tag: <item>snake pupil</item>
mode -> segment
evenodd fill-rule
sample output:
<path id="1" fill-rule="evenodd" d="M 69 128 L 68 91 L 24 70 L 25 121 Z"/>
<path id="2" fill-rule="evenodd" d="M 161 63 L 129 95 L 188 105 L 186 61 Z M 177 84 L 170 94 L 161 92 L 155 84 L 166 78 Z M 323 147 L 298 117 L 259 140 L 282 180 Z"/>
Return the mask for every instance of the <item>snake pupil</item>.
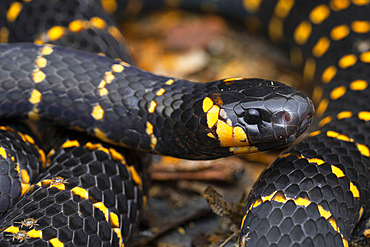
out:
<path id="1" fill-rule="evenodd" d="M 247 122 L 245 123 L 251 124 L 255 124 L 259 122 L 261 118 L 260 115 L 259 111 L 255 109 L 248 109 L 245 114 L 244 119 Z"/>

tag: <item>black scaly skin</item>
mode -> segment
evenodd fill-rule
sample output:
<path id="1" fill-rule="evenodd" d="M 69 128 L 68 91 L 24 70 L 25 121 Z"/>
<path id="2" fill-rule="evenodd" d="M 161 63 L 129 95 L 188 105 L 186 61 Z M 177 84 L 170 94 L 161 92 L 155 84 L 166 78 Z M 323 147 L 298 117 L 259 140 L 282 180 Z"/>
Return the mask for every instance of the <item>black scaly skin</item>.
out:
<path id="1" fill-rule="evenodd" d="M 131 151 L 102 144 L 97 140 L 90 137 L 85 137 L 79 133 L 69 132 L 67 136 L 57 138 L 54 144 L 55 148 L 48 155 L 50 167 L 37 178 L 31 188 L 18 202 L 0 221 L 2 229 L 0 236 L 0 246 L 9 246 L 23 242 L 22 246 L 68 246 L 123 246 L 136 227 L 145 203 L 144 191 L 147 181 L 141 179 L 142 174 L 134 172 L 136 169 L 145 170 L 140 166 L 148 164 L 148 156 Z M 14 235 L 24 230 L 30 238 L 12 241 Z M 21 224 L 26 219 L 32 219 L 35 225 L 29 227 Z M 54 180 L 61 177 L 63 182 L 58 184 Z"/>
<path id="2" fill-rule="evenodd" d="M 80 129 L 105 141 L 124 146 L 187 159 L 207 159 L 228 156 L 234 153 L 228 145 L 222 146 L 222 139 L 217 132 L 218 122 L 211 130 L 207 125 L 208 114 L 203 109 L 204 98 L 212 99 L 225 113 L 223 117 L 221 113 L 219 119 L 225 122 L 228 118 L 234 126 L 241 127 L 249 139 L 239 144 L 255 147 L 254 151 L 270 149 L 291 143 L 303 131 L 307 128 L 313 110 L 310 100 L 298 91 L 280 83 L 257 79 L 244 79 L 231 81 L 223 80 L 206 83 L 192 83 L 188 81 L 155 75 L 141 70 L 136 67 L 107 57 L 62 47 L 39 46 L 32 44 L 9 44 L 0 46 L 0 86 L 2 93 L 0 100 L 0 116 L 8 118 L 34 116 L 38 118 L 50 120 L 57 124 L 73 129 Z M 47 59 L 47 65 L 40 70 L 46 74 L 45 79 L 38 84 L 33 81 L 35 62 L 40 57 Z M 249 125 L 244 118 L 248 108 L 260 109 L 261 119 L 257 124 Z M 114 79 L 103 87 L 109 93 L 101 95 L 99 86 L 107 73 L 112 72 L 113 66 L 118 66 L 120 71 L 113 72 Z M 98 107 L 104 111 L 104 116 L 98 119 L 93 116 L 94 107 Z M 37 99 L 38 103 L 32 103 L 31 96 L 35 90 L 42 96 Z M 154 112 L 149 111 L 152 101 L 157 105 Z M 51 54 L 41 55 L 46 48 L 50 50 Z M 165 90 L 161 96 L 156 94 L 161 90 Z M 289 113 L 289 119 L 285 119 L 285 112 Z M 149 123 L 154 130 L 148 130 Z M 209 137 L 210 132 L 215 137 Z"/>

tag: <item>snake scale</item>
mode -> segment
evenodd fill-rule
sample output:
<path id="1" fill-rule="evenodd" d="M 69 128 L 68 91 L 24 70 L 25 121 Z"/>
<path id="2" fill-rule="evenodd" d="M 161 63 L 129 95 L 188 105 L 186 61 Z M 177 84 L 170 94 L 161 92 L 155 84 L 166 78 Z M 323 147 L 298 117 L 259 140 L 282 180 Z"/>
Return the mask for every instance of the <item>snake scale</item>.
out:
<path id="1" fill-rule="evenodd" d="M 0 46 L 0 118 L 28 118 L 32 120 L 43 120 L 92 135 L 105 142 L 73 132 L 58 133 L 51 147 L 45 147 L 25 126 L 6 121 L 0 126 L 1 142 L 0 246 L 20 245 L 25 246 L 125 246 L 136 226 L 145 203 L 146 180 L 140 169 L 148 163 L 148 157 L 139 151 L 146 151 L 188 159 L 209 159 L 269 149 L 292 143 L 309 125 L 313 110 L 310 100 L 302 94 L 280 83 L 259 79 L 227 79 L 206 83 L 191 83 L 185 80 L 155 75 L 141 70 L 132 65 L 123 43 L 123 38 L 110 14 L 122 13 L 133 4 L 144 8 L 162 4 L 162 1 L 125 1 L 103 0 L 46 1 L 36 0 L 0 1 L 0 41 L 6 44 Z M 265 28 L 272 41 L 284 43 L 294 64 L 302 65 L 305 80 L 320 82 L 313 90 L 313 101 L 317 103 L 318 127 L 310 132 L 308 137 L 285 152 L 261 175 L 249 197 L 241 223 L 240 246 L 348 246 L 352 235 L 361 244 L 367 246 L 369 233 L 369 179 L 370 109 L 367 98 L 369 94 L 370 32 L 370 4 L 368 0 L 296 1 L 292 0 L 190 1 L 166 1 L 176 5 L 191 8 L 198 7 Z"/>

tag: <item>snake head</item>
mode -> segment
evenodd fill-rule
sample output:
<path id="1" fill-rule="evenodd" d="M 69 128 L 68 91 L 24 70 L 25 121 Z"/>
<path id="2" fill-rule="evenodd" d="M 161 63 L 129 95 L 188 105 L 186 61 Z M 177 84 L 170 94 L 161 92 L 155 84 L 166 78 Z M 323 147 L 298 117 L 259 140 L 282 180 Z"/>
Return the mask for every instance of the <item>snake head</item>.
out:
<path id="1" fill-rule="evenodd" d="M 201 137 L 199 141 L 206 140 L 206 144 L 198 147 L 201 150 L 208 153 L 213 149 L 228 155 L 233 154 L 244 154 L 259 151 L 269 150 L 290 144 L 307 129 L 310 124 L 314 112 L 314 108 L 311 100 L 300 92 L 284 84 L 277 82 L 259 79 L 225 79 L 216 83 L 217 90 L 212 91 L 202 100 L 202 107 L 205 114 L 200 118 L 202 128 L 197 135 Z"/>

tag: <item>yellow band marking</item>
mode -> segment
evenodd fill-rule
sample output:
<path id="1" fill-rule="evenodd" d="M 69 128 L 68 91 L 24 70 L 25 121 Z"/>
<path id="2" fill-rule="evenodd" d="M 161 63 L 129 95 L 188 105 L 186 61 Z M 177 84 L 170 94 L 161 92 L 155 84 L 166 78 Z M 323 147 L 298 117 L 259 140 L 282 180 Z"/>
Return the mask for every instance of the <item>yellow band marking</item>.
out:
<path id="1" fill-rule="evenodd" d="M 351 24 L 351 28 L 354 32 L 361 33 L 365 33 L 370 32 L 370 22 L 368 21 L 364 21 L 356 20 L 358 21 L 353 21 Z"/>
<path id="2" fill-rule="evenodd" d="M 311 22 L 315 24 L 319 24 L 323 22 L 323 21 L 327 19 L 330 14 L 330 10 L 327 5 L 323 4 L 321 4 L 314 8 L 309 15 L 309 18 Z"/>
<path id="3" fill-rule="evenodd" d="M 340 25 L 333 28 L 330 33 L 330 37 L 334 40 L 340 40 L 346 37 L 350 32 L 350 30 L 348 26 L 346 25 Z"/>
<path id="4" fill-rule="evenodd" d="M 54 247 L 64 247 L 64 244 L 57 238 L 53 238 L 49 240 L 50 244 Z"/>
<path id="5" fill-rule="evenodd" d="M 336 67 L 332 65 L 332 66 L 327 67 L 324 71 L 321 77 L 322 82 L 324 83 L 328 83 L 333 79 L 337 72 L 337 68 Z"/>
<path id="6" fill-rule="evenodd" d="M 112 67 L 112 71 L 116 73 L 120 73 L 124 70 L 124 66 L 123 66 L 120 64 L 113 64 Z"/>
<path id="7" fill-rule="evenodd" d="M 68 29 L 73 32 L 76 33 L 77 33 L 81 32 L 84 28 L 84 21 L 80 20 L 76 20 L 72 21 L 68 26 Z"/>
<path id="8" fill-rule="evenodd" d="M 259 7 L 261 3 L 261 0 L 243 0 L 243 4 L 244 8 L 248 10 L 249 12 L 254 13 L 257 11 L 258 11 Z"/>
<path id="9" fill-rule="evenodd" d="M 109 222 L 109 209 L 105 206 L 103 202 L 96 202 L 98 203 L 94 203 L 93 206 L 101 211 L 104 215 L 107 222 Z"/>
<path id="10" fill-rule="evenodd" d="M 78 196 L 82 199 L 88 199 L 88 191 L 86 189 L 79 187 L 75 187 L 71 190 L 73 194 Z"/>
<path id="11" fill-rule="evenodd" d="M 246 133 L 244 131 L 241 127 L 237 126 L 233 128 L 233 138 L 236 145 L 237 146 L 247 146 L 249 144 Z"/>
<path id="12" fill-rule="evenodd" d="M 316 60 L 314 58 L 310 57 L 308 57 L 305 62 L 303 70 L 303 77 L 305 81 L 312 81 L 314 78 L 314 76 L 316 68 Z"/>
<path id="13" fill-rule="evenodd" d="M 113 26 L 110 26 L 108 29 L 108 31 L 117 41 L 124 42 L 124 39 L 120 31 L 117 27 Z"/>
<path id="14" fill-rule="evenodd" d="M 102 19 L 99 17 L 92 17 L 90 20 L 90 22 L 91 26 L 96 28 L 99 29 L 105 29 L 107 27 L 107 23 Z"/>
<path id="15" fill-rule="evenodd" d="M 208 97 L 204 98 L 202 106 L 202 108 L 204 112 L 208 112 L 210 110 L 213 105 L 213 101 Z"/>
<path id="16" fill-rule="evenodd" d="M 18 2 L 15 2 L 11 4 L 7 12 L 7 18 L 8 22 L 14 22 L 17 18 L 23 7 L 22 3 Z"/>
<path id="17" fill-rule="evenodd" d="M 156 92 L 156 96 L 160 96 L 164 94 L 165 90 L 166 89 L 161 88 Z"/>
<path id="18" fill-rule="evenodd" d="M 141 178 L 139 174 L 135 168 L 134 166 L 129 166 L 130 172 L 131 172 L 131 176 L 133 180 L 138 186 L 142 186 L 142 182 Z"/>
<path id="19" fill-rule="evenodd" d="M 219 140 L 222 147 L 228 147 L 235 146 L 234 140 L 233 137 L 233 128 L 226 123 L 222 121 L 218 121 L 216 125 L 216 132 Z"/>
<path id="20" fill-rule="evenodd" d="M 36 68 L 33 73 L 32 78 L 35 83 L 39 83 L 45 79 L 46 75 L 38 68 Z"/>
<path id="21" fill-rule="evenodd" d="M 150 103 L 150 105 L 148 109 L 149 114 L 150 113 L 153 113 L 155 111 L 157 104 L 153 99 Z"/>
<path id="22" fill-rule="evenodd" d="M 100 2 L 102 6 L 103 10 L 109 14 L 114 14 L 115 10 L 116 12 L 117 6 L 117 2 L 114 0 L 100 0 Z"/>
<path id="23" fill-rule="evenodd" d="M 330 4 L 331 9 L 335 11 L 338 11 L 348 8 L 350 4 L 350 0 L 331 0 L 329 6 Z"/>
<path id="24" fill-rule="evenodd" d="M 332 121 L 332 117 L 330 116 L 328 116 L 324 118 L 319 122 L 319 126 L 321 127 L 327 124 Z"/>
<path id="25" fill-rule="evenodd" d="M 370 112 L 368 111 L 363 111 L 358 113 L 358 118 L 365 121 L 370 121 Z"/>
<path id="26" fill-rule="evenodd" d="M 317 105 L 322 98 L 323 92 L 323 88 L 321 86 L 318 86 L 314 87 L 314 88 L 312 96 L 312 101 Z"/>
<path id="27" fill-rule="evenodd" d="M 342 97 L 346 92 L 346 87 L 344 86 L 340 86 L 335 88 L 331 91 L 330 96 L 330 97 L 332 100 L 336 100 Z"/>
<path id="28" fill-rule="evenodd" d="M 8 43 L 9 37 L 9 29 L 6 27 L 1 27 L 0 30 L 0 43 Z"/>
<path id="29" fill-rule="evenodd" d="M 361 5 L 359 6 L 364 5 L 368 5 L 370 2 L 370 0 L 352 0 L 353 3 L 357 5 Z"/>
<path id="30" fill-rule="evenodd" d="M 294 32 L 294 39 L 297 44 L 301 45 L 305 44 L 307 40 L 310 36 L 312 31 L 312 27 L 311 23 L 306 20 L 303 20 L 298 26 Z"/>
<path id="31" fill-rule="evenodd" d="M 39 68 L 43 68 L 46 67 L 47 63 L 47 60 L 43 57 L 38 57 L 35 62 L 36 64 Z"/>
<path id="32" fill-rule="evenodd" d="M 154 135 L 153 130 L 153 125 L 149 122 L 147 122 L 146 127 L 146 132 L 150 138 L 151 144 L 150 143 L 152 150 L 156 150 L 155 149 L 157 143 L 157 139 Z"/>
<path id="33" fill-rule="evenodd" d="M 103 108 L 99 105 L 95 105 L 93 108 L 92 113 L 91 111 L 91 116 L 96 120 L 102 120 L 104 117 L 104 112 Z"/>
<path id="34" fill-rule="evenodd" d="M 358 79 L 359 80 L 352 81 L 350 84 L 350 89 L 356 91 L 360 91 L 366 89 L 368 86 L 368 82 L 364 80 Z"/>
<path id="35" fill-rule="evenodd" d="M 316 136 L 320 134 L 321 134 L 321 130 L 317 130 L 317 131 L 312 132 L 308 135 L 311 137 Z"/>
<path id="36" fill-rule="evenodd" d="M 56 26 L 52 27 L 52 28 L 48 30 L 47 35 L 50 41 L 54 41 L 59 39 L 65 34 L 66 30 L 66 28 L 62 26 Z"/>
<path id="37" fill-rule="evenodd" d="M 33 229 L 29 231 L 28 230 L 27 235 L 31 238 L 42 238 L 42 231 L 40 230 Z"/>
<path id="38" fill-rule="evenodd" d="M 322 56 L 326 53 L 330 46 L 330 42 L 329 38 L 325 37 L 323 37 L 319 39 L 319 40 L 313 48 L 312 50 L 312 54 L 316 57 L 318 57 L 318 58 Z"/>
<path id="39" fill-rule="evenodd" d="M 0 154 L 6 161 L 7 154 L 6 150 L 4 148 L 0 147 Z"/>
<path id="40" fill-rule="evenodd" d="M 44 45 L 40 51 L 41 55 L 45 56 L 48 55 L 52 54 L 53 50 L 53 48 L 49 46 L 45 45 L 45 47 Z"/>
<path id="41" fill-rule="evenodd" d="M 114 160 L 123 161 L 125 160 L 122 154 L 118 152 L 118 151 L 112 148 L 109 148 L 109 151 L 111 155 Z"/>
<path id="42" fill-rule="evenodd" d="M 370 63 L 370 51 L 369 51 L 362 53 L 360 56 L 360 60 L 365 63 Z"/>
<path id="43" fill-rule="evenodd" d="M 30 177 L 27 171 L 28 170 L 22 169 L 20 171 L 21 179 L 22 183 L 27 184 L 31 183 L 30 182 Z"/>
<path id="44" fill-rule="evenodd" d="M 354 143 L 362 155 L 367 156 L 365 157 L 370 157 L 370 152 L 369 148 L 365 145 L 363 144 L 359 144 L 354 141 L 355 140 L 343 134 L 338 133 L 333 131 L 327 131 L 327 136 L 329 137 L 336 138 L 336 139 L 348 142 L 350 142 Z"/>
<path id="45" fill-rule="evenodd" d="M 360 196 L 358 188 L 351 182 L 350 183 L 350 190 L 355 198 L 358 199 Z"/>
<path id="46" fill-rule="evenodd" d="M 290 11 L 294 5 L 294 0 L 279 0 L 274 10 L 274 14 L 280 18 L 285 18 L 290 12 Z"/>
<path id="47" fill-rule="evenodd" d="M 61 147 L 63 148 L 78 147 L 80 146 L 79 142 L 76 140 L 69 140 L 65 142 L 64 142 Z"/>
<path id="48" fill-rule="evenodd" d="M 348 111 L 343 111 L 337 114 L 337 119 L 343 119 L 352 117 L 352 112 Z"/>
<path id="49" fill-rule="evenodd" d="M 121 227 L 119 225 L 119 219 L 117 215 L 118 214 L 116 214 L 112 212 L 110 212 L 109 215 L 109 223 L 111 228 L 117 228 Z"/>
<path id="50" fill-rule="evenodd" d="M 30 99 L 29 97 L 29 102 L 32 104 L 36 104 L 40 103 L 41 99 L 42 99 L 42 95 L 41 94 L 38 90 L 34 89 L 31 94 Z"/>
<path id="51" fill-rule="evenodd" d="M 172 79 L 170 79 L 164 83 L 167 85 L 172 85 L 174 82 L 174 80 Z"/>
<path id="52" fill-rule="evenodd" d="M 220 107 L 216 105 L 214 105 L 208 110 L 207 115 L 207 125 L 210 130 L 216 123 L 217 123 L 220 111 Z"/>
<path id="53" fill-rule="evenodd" d="M 348 54 L 339 59 L 338 65 L 343 69 L 345 69 L 349 67 L 354 65 L 357 61 L 357 59 L 356 55 L 352 54 Z"/>
<path id="54" fill-rule="evenodd" d="M 4 230 L 4 232 L 17 233 L 19 232 L 19 228 L 14 226 L 11 226 L 7 228 Z"/>
<path id="55" fill-rule="evenodd" d="M 326 110 L 329 103 L 328 99 L 325 99 L 325 98 L 321 100 L 318 106 L 316 113 L 317 116 L 322 116 Z"/>

